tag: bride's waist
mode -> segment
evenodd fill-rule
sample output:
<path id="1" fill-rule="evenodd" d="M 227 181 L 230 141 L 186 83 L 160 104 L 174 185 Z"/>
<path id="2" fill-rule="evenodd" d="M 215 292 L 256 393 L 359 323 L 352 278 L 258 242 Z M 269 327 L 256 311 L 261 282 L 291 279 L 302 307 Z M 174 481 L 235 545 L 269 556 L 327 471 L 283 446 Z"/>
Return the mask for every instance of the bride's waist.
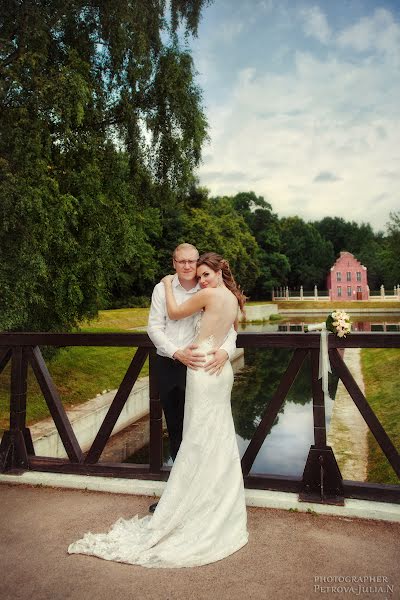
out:
<path id="1" fill-rule="evenodd" d="M 196 339 L 194 342 L 195 345 L 197 345 L 197 351 L 208 351 L 216 347 L 216 343 L 215 336 L 211 335 L 201 339 Z"/>

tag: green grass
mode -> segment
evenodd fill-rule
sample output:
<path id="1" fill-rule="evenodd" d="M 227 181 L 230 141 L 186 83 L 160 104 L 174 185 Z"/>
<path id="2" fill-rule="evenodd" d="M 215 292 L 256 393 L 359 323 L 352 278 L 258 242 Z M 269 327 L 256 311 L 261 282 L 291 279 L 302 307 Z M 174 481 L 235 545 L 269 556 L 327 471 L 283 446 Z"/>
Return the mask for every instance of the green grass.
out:
<path id="1" fill-rule="evenodd" d="M 278 313 L 274 314 L 271 314 L 269 318 L 270 321 L 278 321 L 284 319 L 284 317 Z"/>
<path id="2" fill-rule="evenodd" d="M 84 323 L 83 326 L 85 330 L 92 329 L 90 330 L 99 329 L 116 331 L 122 329 L 126 331 L 127 330 L 146 325 L 148 320 L 149 308 L 126 308 L 122 309 L 119 309 L 103 311 L 99 311 L 99 315 L 97 319 L 88 323 Z"/>
<path id="3" fill-rule="evenodd" d="M 367 400 L 396 448 L 400 449 L 400 405 L 399 400 L 400 378 L 400 349 L 362 349 L 361 354 L 362 368 Z M 399 480 L 372 434 L 368 431 L 368 480 L 379 483 L 399 484 Z"/>
<path id="4" fill-rule="evenodd" d="M 305 300 L 303 301 L 292 301 L 287 301 L 276 302 L 279 310 L 286 309 L 325 309 L 329 310 L 335 308 L 345 308 L 360 309 L 377 308 L 381 309 L 390 308 L 396 308 L 400 310 L 400 301 L 372 301 L 368 302 L 358 301 L 340 301 L 342 302 L 318 301 Z"/>
<path id="5" fill-rule="evenodd" d="M 118 388 L 135 352 L 135 348 L 101 347 L 68 347 L 60 350 L 51 360 L 47 361 L 49 370 L 64 405 L 67 408 L 80 404 L 94 397 L 106 389 Z M 85 323 L 81 331 L 86 332 L 125 332 L 131 328 L 146 326 L 149 309 L 143 308 L 100 311 L 99 318 L 89 323 Z M 28 379 L 27 423 L 29 425 L 49 416 L 47 407 L 33 373 L 29 370 Z M 9 418 L 9 404 L 10 364 L 0 376 L 0 431 L 8 428 Z M 141 376 L 148 376 L 148 363 L 147 360 L 141 372 Z"/>

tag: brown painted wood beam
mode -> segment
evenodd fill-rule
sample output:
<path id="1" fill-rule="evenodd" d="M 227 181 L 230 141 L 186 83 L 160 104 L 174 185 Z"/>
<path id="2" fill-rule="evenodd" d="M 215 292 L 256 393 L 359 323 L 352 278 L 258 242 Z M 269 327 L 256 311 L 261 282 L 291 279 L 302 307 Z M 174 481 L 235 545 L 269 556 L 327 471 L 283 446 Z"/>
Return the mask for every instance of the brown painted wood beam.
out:
<path id="1" fill-rule="evenodd" d="M 126 402 L 138 377 L 148 355 L 148 349 L 139 347 L 132 360 L 117 392 L 112 402 L 101 426 L 84 460 L 85 464 L 93 463 L 97 462 L 106 445 L 108 440 Z"/>
<path id="2" fill-rule="evenodd" d="M 71 461 L 78 463 L 83 460 L 83 455 L 77 439 L 66 414 L 65 410 L 42 355 L 39 346 L 29 350 L 29 360 L 46 402 L 68 456 Z"/>
<path id="3" fill-rule="evenodd" d="M 400 457 L 398 452 L 372 409 L 366 399 L 342 358 L 337 350 L 330 350 L 329 353 L 331 364 L 342 381 L 375 438 L 398 477 L 400 478 Z"/>

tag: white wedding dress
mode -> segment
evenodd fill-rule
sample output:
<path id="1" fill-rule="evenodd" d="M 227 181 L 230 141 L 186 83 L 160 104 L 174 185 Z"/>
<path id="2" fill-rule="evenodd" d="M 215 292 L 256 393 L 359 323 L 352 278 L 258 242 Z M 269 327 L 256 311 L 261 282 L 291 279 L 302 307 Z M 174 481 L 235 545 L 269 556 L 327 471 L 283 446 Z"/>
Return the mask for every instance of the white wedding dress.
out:
<path id="1" fill-rule="evenodd" d="M 202 369 L 195 371 L 188 368 L 186 391 L 183 440 L 173 466 L 165 489 L 153 515 L 142 518 L 120 519 L 114 524 L 109 532 L 96 534 L 88 533 L 81 539 L 69 546 L 68 552 L 91 555 L 107 560 L 152 567 L 174 568 L 199 566 L 217 561 L 235 552 L 245 545 L 248 539 L 246 510 L 243 480 L 230 403 L 233 374 L 231 364 L 227 361 L 220 375 L 210 375 Z M 205 352 L 214 347 L 215 341 L 211 336 L 201 342 L 199 348 Z"/>

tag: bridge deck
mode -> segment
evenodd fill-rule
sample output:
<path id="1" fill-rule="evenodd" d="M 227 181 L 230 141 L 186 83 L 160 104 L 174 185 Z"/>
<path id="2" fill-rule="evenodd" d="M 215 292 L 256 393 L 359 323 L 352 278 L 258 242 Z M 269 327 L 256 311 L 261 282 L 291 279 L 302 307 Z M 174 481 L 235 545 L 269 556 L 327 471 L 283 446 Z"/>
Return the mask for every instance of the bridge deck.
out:
<path id="1" fill-rule="evenodd" d="M 119 516 L 146 515 L 150 499 L 145 497 L 2 484 L 0 488 L 1 507 L 0 516 L 0 599 L 5 600 L 48 600 L 107 600 L 132 599 L 145 600 L 252 599 L 256 600 L 275 599 L 307 600 L 328 597 L 337 599 L 354 597 L 361 586 L 358 598 L 399 598 L 400 582 L 399 562 L 400 556 L 400 523 L 334 517 L 270 509 L 248 508 L 250 542 L 245 548 L 225 560 L 199 568 L 174 570 L 165 569 L 155 570 L 109 562 L 90 557 L 67 555 L 66 548 L 70 542 L 79 538 L 86 531 L 105 531 Z M 356 582 L 342 582 L 338 578 L 347 576 L 357 578 Z M 362 586 L 377 590 L 363 593 Z M 354 586 L 354 591 L 345 590 L 344 586 Z M 332 587 L 344 589 L 332 592 Z M 328 579 L 336 576 L 336 582 Z"/>

